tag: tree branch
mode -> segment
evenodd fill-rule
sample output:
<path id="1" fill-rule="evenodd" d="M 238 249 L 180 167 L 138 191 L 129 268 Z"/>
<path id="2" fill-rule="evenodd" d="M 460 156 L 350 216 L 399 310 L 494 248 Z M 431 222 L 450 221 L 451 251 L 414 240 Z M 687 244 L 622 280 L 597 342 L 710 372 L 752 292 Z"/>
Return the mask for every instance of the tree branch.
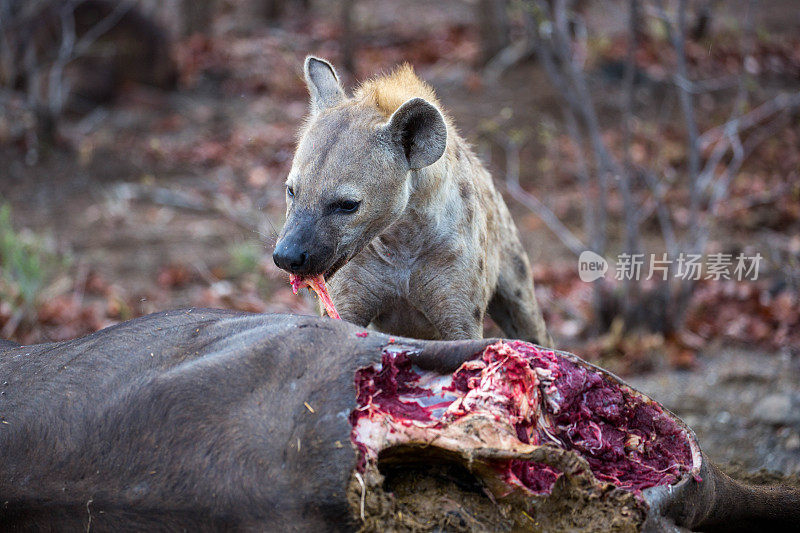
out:
<path id="1" fill-rule="evenodd" d="M 565 246 L 577 256 L 587 249 L 585 244 L 572 233 L 547 206 L 536 197 L 522 188 L 519 183 L 519 147 L 518 143 L 504 135 L 500 141 L 505 151 L 506 161 L 506 171 L 504 183 L 506 189 L 514 198 L 536 214 L 561 241 Z"/>
<path id="2" fill-rule="evenodd" d="M 762 122 L 776 113 L 788 110 L 793 110 L 800 107 L 800 91 L 793 93 L 783 93 L 757 107 L 751 111 L 738 117 L 729 120 L 723 124 L 712 128 L 703 133 L 698 140 L 701 147 L 705 148 L 711 143 L 727 134 L 731 131 L 742 131 L 750 128 Z"/>
<path id="3" fill-rule="evenodd" d="M 114 10 L 87 31 L 75 45 L 74 49 L 75 51 L 73 58 L 83 55 L 95 41 L 115 26 L 138 2 L 138 0 L 129 1 L 127 0 L 122 0 L 115 6 Z"/>
<path id="4" fill-rule="evenodd" d="M 692 93 L 687 90 L 689 79 L 685 48 L 686 6 L 686 0 L 679 0 L 678 7 L 678 20 L 676 26 L 665 11 L 663 0 L 658 0 L 657 6 L 668 36 L 671 41 L 677 57 L 677 71 L 674 78 L 679 90 L 679 99 L 687 130 L 688 168 L 690 195 L 690 219 L 689 223 L 691 244 L 695 244 L 699 236 L 699 217 L 700 195 L 699 183 L 700 165 L 700 149 L 698 141 L 699 135 L 694 110 Z M 698 249 L 691 250 L 697 254 Z"/>

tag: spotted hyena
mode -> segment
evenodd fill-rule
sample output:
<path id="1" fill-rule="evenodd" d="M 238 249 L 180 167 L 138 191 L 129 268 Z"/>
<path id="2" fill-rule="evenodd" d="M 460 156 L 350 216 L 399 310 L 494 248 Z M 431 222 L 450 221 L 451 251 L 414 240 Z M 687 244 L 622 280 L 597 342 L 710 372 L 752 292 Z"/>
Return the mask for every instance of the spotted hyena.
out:
<path id="1" fill-rule="evenodd" d="M 311 97 L 311 115 L 301 130 L 293 164 L 286 182 L 287 218 L 273 256 L 278 267 L 303 277 L 324 274 L 334 302 L 343 319 L 394 334 L 427 339 L 481 338 L 484 313 L 488 312 L 508 336 L 551 345 L 535 295 L 530 265 L 511 215 L 486 170 L 443 111 L 431 87 L 419 79 L 409 65 L 401 66 L 391 73 L 365 82 L 350 97 L 345 93 L 331 64 L 310 56 L 305 61 L 305 77 Z"/>

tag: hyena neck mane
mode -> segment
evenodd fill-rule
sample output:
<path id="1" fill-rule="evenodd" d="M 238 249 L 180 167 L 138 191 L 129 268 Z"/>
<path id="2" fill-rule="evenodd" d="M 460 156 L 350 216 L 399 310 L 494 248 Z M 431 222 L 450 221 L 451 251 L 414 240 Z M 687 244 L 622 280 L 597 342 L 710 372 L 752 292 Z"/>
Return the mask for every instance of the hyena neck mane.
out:
<path id="1" fill-rule="evenodd" d="M 413 98 L 422 98 L 441 109 L 439 102 L 432 87 L 419 78 L 411 65 L 405 63 L 388 74 L 375 77 L 365 81 L 354 91 L 354 100 L 370 104 L 383 114 L 387 119 L 404 103 Z"/>
<path id="2" fill-rule="evenodd" d="M 462 174 L 454 171 L 454 166 L 460 162 L 457 154 L 468 152 L 466 142 L 461 139 L 451 119 L 441 105 L 432 87 L 418 77 L 410 64 L 404 63 L 389 73 L 372 78 L 363 82 L 353 93 L 353 101 L 377 110 L 387 121 L 397 109 L 406 102 L 414 98 L 422 98 L 436 107 L 443 117 L 447 132 L 447 141 L 445 151 L 440 159 L 427 167 L 412 171 L 414 176 L 409 204 L 410 208 L 415 210 L 426 209 L 431 202 L 446 202 L 450 189 L 458 189 L 454 176 Z"/>

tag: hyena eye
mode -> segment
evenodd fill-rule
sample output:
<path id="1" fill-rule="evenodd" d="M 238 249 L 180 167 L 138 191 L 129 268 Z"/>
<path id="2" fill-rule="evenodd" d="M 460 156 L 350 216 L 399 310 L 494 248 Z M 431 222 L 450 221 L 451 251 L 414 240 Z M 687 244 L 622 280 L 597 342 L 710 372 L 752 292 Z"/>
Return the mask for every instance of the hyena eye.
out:
<path id="1" fill-rule="evenodd" d="M 358 209 L 360 205 L 360 201 L 350 200 L 339 200 L 330 204 L 332 211 L 343 213 L 354 213 Z"/>
<path id="2" fill-rule="evenodd" d="M 294 190 L 292 186 L 287 186 L 287 194 L 289 198 L 294 198 L 295 195 Z"/>

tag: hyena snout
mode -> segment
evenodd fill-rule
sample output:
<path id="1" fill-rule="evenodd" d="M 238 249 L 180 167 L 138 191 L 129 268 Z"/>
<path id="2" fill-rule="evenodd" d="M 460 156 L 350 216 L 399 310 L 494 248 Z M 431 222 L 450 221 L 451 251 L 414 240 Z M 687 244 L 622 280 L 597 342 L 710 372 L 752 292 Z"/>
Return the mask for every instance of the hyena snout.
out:
<path id="1" fill-rule="evenodd" d="M 311 258 L 308 250 L 297 242 L 284 239 L 277 243 L 273 256 L 274 263 L 280 268 L 288 272 L 300 275 L 305 275 L 310 274 L 309 268 L 311 265 Z"/>
<path id="2" fill-rule="evenodd" d="M 312 231 L 306 226 L 301 226 L 290 229 L 277 243 L 273 255 L 273 260 L 278 267 L 290 273 L 301 276 L 312 276 L 326 273 L 332 266 L 336 259 L 334 255 L 335 248 L 327 243 L 336 242 L 327 232 Z"/>

